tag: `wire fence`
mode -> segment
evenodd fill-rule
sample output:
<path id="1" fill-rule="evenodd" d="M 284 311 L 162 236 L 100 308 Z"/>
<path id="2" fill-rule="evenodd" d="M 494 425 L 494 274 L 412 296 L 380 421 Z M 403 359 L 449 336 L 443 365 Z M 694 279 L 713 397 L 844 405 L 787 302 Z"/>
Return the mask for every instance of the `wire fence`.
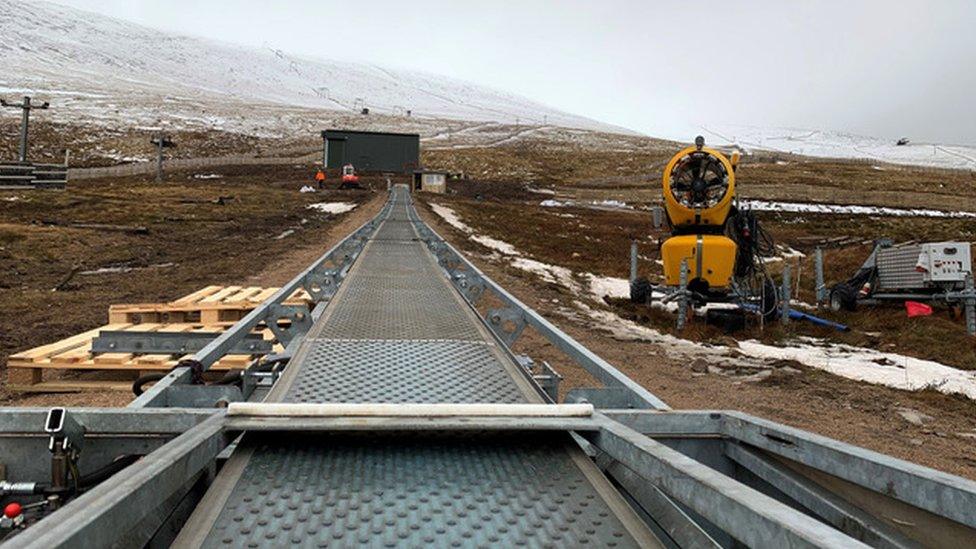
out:
<path id="1" fill-rule="evenodd" d="M 281 157 L 256 157 L 252 155 L 233 155 L 217 157 L 170 159 L 164 162 L 164 170 L 173 171 L 226 166 L 269 165 L 283 165 L 308 163 L 320 160 L 321 153 L 315 152 L 299 156 Z M 104 167 L 84 168 L 69 168 L 68 175 L 69 180 L 82 180 L 99 178 L 154 174 L 157 166 L 155 162 L 143 162 Z"/>

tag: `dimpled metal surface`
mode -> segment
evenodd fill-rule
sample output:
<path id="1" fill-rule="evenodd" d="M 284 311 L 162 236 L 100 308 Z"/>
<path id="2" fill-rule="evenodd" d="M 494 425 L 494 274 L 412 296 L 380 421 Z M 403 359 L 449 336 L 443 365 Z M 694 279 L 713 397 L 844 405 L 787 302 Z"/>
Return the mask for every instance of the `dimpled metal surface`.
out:
<path id="1" fill-rule="evenodd" d="M 389 547 L 632 546 L 635 542 L 571 454 L 569 437 L 564 433 L 504 434 L 476 433 L 411 434 L 373 433 L 330 435 L 304 433 L 259 437 L 249 433 L 213 485 L 215 501 L 211 511 L 196 509 L 202 524 L 193 527 L 196 542 L 208 547 L 339 547 L 360 546 Z M 278 399 L 289 402 L 477 403 L 486 402 L 512 403 L 533 401 L 531 391 L 515 383 L 517 368 L 481 327 L 473 311 L 460 301 L 423 244 L 414 240 L 402 190 L 389 218 L 381 225 L 334 299 L 314 327 L 282 380 Z"/>
<path id="2" fill-rule="evenodd" d="M 300 442 L 281 438 L 262 440 L 204 544 L 208 547 L 255 547 L 293 545 L 308 547 L 372 546 L 377 547 L 513 547 L 635 546 L 631 537 L 567 454 L 562 437 L 537 433 L 530 438 L 524 435 L 438 436 L 434 435 L 338 436 L 306 439 Z"/>
<path id="3" fill-rule="evenodd" d="M 317 340 L 313 344 L 300 372 L 283 399 L 288 402 L 312 402 L 391 403 L 412 402 L 431 403 L 526 402 L 525 398 L 490 346 L 484 342 L 403 340 L 397 341 Z"/>

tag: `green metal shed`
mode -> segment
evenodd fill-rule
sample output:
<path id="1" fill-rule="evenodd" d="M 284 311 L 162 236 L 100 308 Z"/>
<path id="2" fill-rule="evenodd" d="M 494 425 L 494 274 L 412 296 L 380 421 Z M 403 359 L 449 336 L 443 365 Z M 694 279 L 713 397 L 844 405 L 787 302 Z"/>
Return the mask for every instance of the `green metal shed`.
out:
<path id="1" fill-rule="evenodd" d="M 419 167 L 420 135 L 416 134 L 339 130 L 330 129 L 322 132 L 323 144 L 323 157 L 325 168 L 339 169 L 346 164 L 351 164 L 359 171 L 375 171 L 405 173 L 411 173 Z"/>

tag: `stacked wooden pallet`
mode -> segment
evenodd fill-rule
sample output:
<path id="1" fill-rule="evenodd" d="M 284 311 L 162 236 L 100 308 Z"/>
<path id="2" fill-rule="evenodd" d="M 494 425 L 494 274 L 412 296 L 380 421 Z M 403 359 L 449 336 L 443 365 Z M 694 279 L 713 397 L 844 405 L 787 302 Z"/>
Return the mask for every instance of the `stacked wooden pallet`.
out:
<path id="1" fill-rule="evenodd" d="M 222 332 L 278 290 L 274 288 L 227 286 L 210 286 L 169 303 L 156 303 L 111 305 L 109 312 L 109 324 L 53 343 L 12 355 L 8 360 L 8 387 L 14 391 L 47 392 L 128 387 L 124 381 L 100 382 L 89 380 L 54 380 L 44 372 L 56 371 L 119 372 L 131 379 L 148 372 L 168 371 L 176 365 L 184 356 L 123 353 L 91 354 L 92 342 L 103 331 L 168 332 Z M 245 368 L 253 358 L 249 356 L 231 355 L 223 358 L 211 367 L 214 372 Z M 286 304 L 309 303 L 309 296 L 301 289 L 287 299 Z M 262 327 L 256 330 L 266 341 L 275 339 L 270 330 Z"/>
<path id="2" fill-rule="evenodd" d="M 209 286 L 174 301 L 166 303 L 131 304 L 111 305 L 109 311 L 109 323 L 115 323 L 200 323 L 209 325 L 236 322 L 258 305 L 273 295 L 280 288 L 243 287 L 239 286 Z M 306 292 L 300 288 L 283 303 L 288 304 L 310 303 L 310 298 Z"/>

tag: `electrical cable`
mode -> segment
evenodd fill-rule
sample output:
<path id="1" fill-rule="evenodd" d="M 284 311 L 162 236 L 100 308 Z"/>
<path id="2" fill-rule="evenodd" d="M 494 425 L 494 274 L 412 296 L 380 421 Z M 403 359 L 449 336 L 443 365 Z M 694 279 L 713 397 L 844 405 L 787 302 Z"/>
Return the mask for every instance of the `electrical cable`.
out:
<path id="1" fill-rule="evenodd" d="M 760 224 L 757 217 L 751 210 L 733 206 L 725 226 L 726 235 L 736 243 L 736 259 L 734 269 L 734 278 L 750 287 L 750 294 L 760 296 L 760 312 L 764 319 L 775 316 L 778 309 L 778 297 L 775 284 L 766 269 L 764 259 L 775 255 L 776 251 L 774 239 Z"/>

